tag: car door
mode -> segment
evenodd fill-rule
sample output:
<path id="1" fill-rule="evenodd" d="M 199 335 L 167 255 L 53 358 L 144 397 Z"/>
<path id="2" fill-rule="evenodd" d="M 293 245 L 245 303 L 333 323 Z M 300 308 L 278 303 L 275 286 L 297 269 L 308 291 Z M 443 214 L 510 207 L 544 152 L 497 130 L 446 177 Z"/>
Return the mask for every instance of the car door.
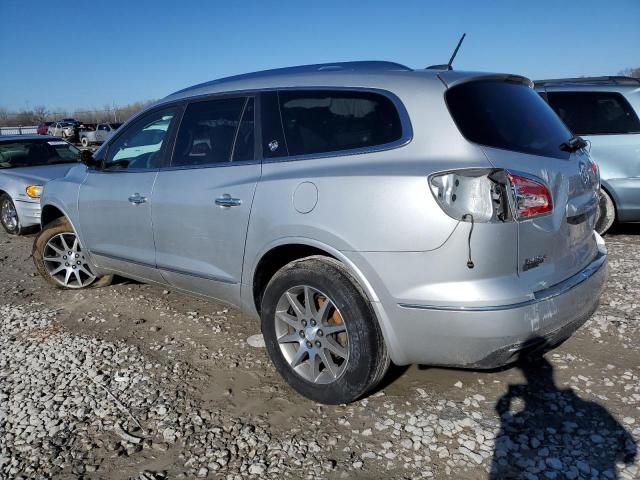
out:
<path id="1" fill-rule="evenodd" d="M 177 107 L 169 107 L 147 113 L 133 123 L 108 145 L 100 169 L 90 169 L 79 191 L 79 207 L 80 225 L 84 245 L 91 253 L 98 266 L 150 281 L 162 281 L 162 277 L 155 268 L 155 251 L 151 218 L 151 204 L 154 184 L 160 167 L 163 163 L 169 150 L 167 132 L 178 111 Z M 144 140 L 148 138 L 146 130 L 161 125 L 162 138 L 153 138 L 153 145 L 144 145 Z"/>
<path id="2" fill-rule="evenodd" d="M 96 129 L 95 134 L 95 138 L 97 142 L 103 142 L 107 139 L 104 133 L 105 124 L 99 124 Z"/>
<path id="3" fill-rule="evenodd" d="M 261 174 L 261 162 L 254 160 L 254 97 L 239 96 L 218 98 L 195 102 L 187 106 L 177 134 L 171 166 L 159 172 L 152 197 L 153 206 L 152 219 L 156 249 L 156 264 L 166 280 L 176 287 L 238 305 L 246 233 L 255 189 Z"/>

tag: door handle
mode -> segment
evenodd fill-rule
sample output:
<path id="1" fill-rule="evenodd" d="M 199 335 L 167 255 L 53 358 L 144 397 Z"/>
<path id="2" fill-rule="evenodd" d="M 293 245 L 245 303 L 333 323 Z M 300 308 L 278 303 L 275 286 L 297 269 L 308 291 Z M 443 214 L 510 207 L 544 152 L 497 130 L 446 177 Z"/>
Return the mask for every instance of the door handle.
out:
<path id="1" fill-rule="evenodd" d="M 231 197 L 229 194 L 224 194 L 223 196 L 216 199 L 215 201 L 216 205 L 218 205 L 222 207 L 225 207 L 240 206 L 242 203 L 241 199 Z"/>
<path id="2" fill-rule="evenodd" d="M 145 203 L 146 201 L 146 197 L 142 196 L 138 193 L 134 193 L 134 194 L 128 197 L 128 201 L 132 204 L 136 204 L 134 205 Z"/>

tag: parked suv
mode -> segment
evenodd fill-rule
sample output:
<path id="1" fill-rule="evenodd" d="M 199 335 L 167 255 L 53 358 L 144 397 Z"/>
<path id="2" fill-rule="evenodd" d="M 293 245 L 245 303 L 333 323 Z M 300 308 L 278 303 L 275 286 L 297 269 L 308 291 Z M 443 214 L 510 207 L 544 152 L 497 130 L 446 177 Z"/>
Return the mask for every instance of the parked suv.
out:
<path id="1" fill-rule="evenodd" d="M 295 390 L 316 401 L 333 404 L 353 401 L 369 392 L 383 376 L 391 360 L 400 365 L 414 363 L 486 368 L 512 363 L 520 350 L 561 343 L 594 312 L 605 281 L 607 256 L 603 241 L 594 231 L 599 185 L 597 170 L 586 151 L 522 76 L 430 70 L 417 71 L 387 62 L 358 62 L 289 68 L 222 79 L 173 93 L 128 121 L 93 156 L 85 150 L 84 164 L 46 185 L 43 196 L 42 231 L 34 243 L 34 260 L 39 273 L 54 287 L 75 289 L 107 284 L 115 274 L 221 300 L 259 319 L 267 348 L 277 370 Z"/>
<path id="2" fill-rule="evenodd" d="M 640 222 L 640 79 L 625 77 L 587 77 L 536 81 L 535 88 L 556 112 L 574 134 L 582 136 L 590 142 L 590 154 L 599 166 L 602 185 L 602 193 L 596 230 L 602 234 L 608 230 L 615 221 L 624 222 Z"/>

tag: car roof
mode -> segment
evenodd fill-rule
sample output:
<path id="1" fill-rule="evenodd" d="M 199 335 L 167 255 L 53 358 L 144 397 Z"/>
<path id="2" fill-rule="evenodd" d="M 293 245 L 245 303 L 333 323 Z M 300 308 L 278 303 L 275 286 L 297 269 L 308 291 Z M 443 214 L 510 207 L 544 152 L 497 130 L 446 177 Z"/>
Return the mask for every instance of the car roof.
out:
<path id="1" fill-rule="evenodd" d="M 22 140 L 28 141 L 31 140 L 51 140 L 62 141 L 57 137 L 47 135 L 27 134 L 19 135 L 0 135 L 0 142 Z"/>
<path id="2" fill-rule="evenodd" d="M 472 79 L 487 78 L 511 78 L 531 86 L 531 81 L 523 77 L 515 75 L 429 69 L 414 70 L 398 63 L 382 61 L 356 61 L 307 65 L 262 71 L 227 77 L 195 85 L 173 93 L 148 108 L 172 101 L 208 94 L 288 88 L 366 88 L 391 90 L 399 86 L 425 88 L 425 81 L 437 84 L 439 88 L 452 86 Z"/>
<path id="3" fill-rule="evenodd" d="M 569 91 L 588 90 L 627 92 L 640 89 L 640 79 L 631 77 L 621 76 L 602 76 L 598 77 L 588 77 L 566 78 L 539 80 L 534 81 L 534 85 L 537 90 L 541 90 L 547 88 Z"/>

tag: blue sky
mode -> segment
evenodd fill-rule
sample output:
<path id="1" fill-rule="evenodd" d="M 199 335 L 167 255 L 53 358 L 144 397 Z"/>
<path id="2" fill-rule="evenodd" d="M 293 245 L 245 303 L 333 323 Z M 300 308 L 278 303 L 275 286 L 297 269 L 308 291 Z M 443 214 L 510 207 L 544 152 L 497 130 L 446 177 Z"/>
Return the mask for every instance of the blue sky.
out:
<path id="1" fill-rule="evenodd" d="M 351 60 L 393 60 L 415 68 L 446 62 L 461 33 L 468 35 L 455 63 L 457 69 L 505 71 L 535 78 L 614 74 L 627 67 L 640 67 L 640 0 L 535 0 L 379 1 L 261 1 L 119 0 L 68 2 L 33 0 L 0 0 L 0 107 L 19 109 L 42 104 L 53 110 L 98 107 L 161 97 L 186 86 L 223 76 L 290 65 Z"/>

